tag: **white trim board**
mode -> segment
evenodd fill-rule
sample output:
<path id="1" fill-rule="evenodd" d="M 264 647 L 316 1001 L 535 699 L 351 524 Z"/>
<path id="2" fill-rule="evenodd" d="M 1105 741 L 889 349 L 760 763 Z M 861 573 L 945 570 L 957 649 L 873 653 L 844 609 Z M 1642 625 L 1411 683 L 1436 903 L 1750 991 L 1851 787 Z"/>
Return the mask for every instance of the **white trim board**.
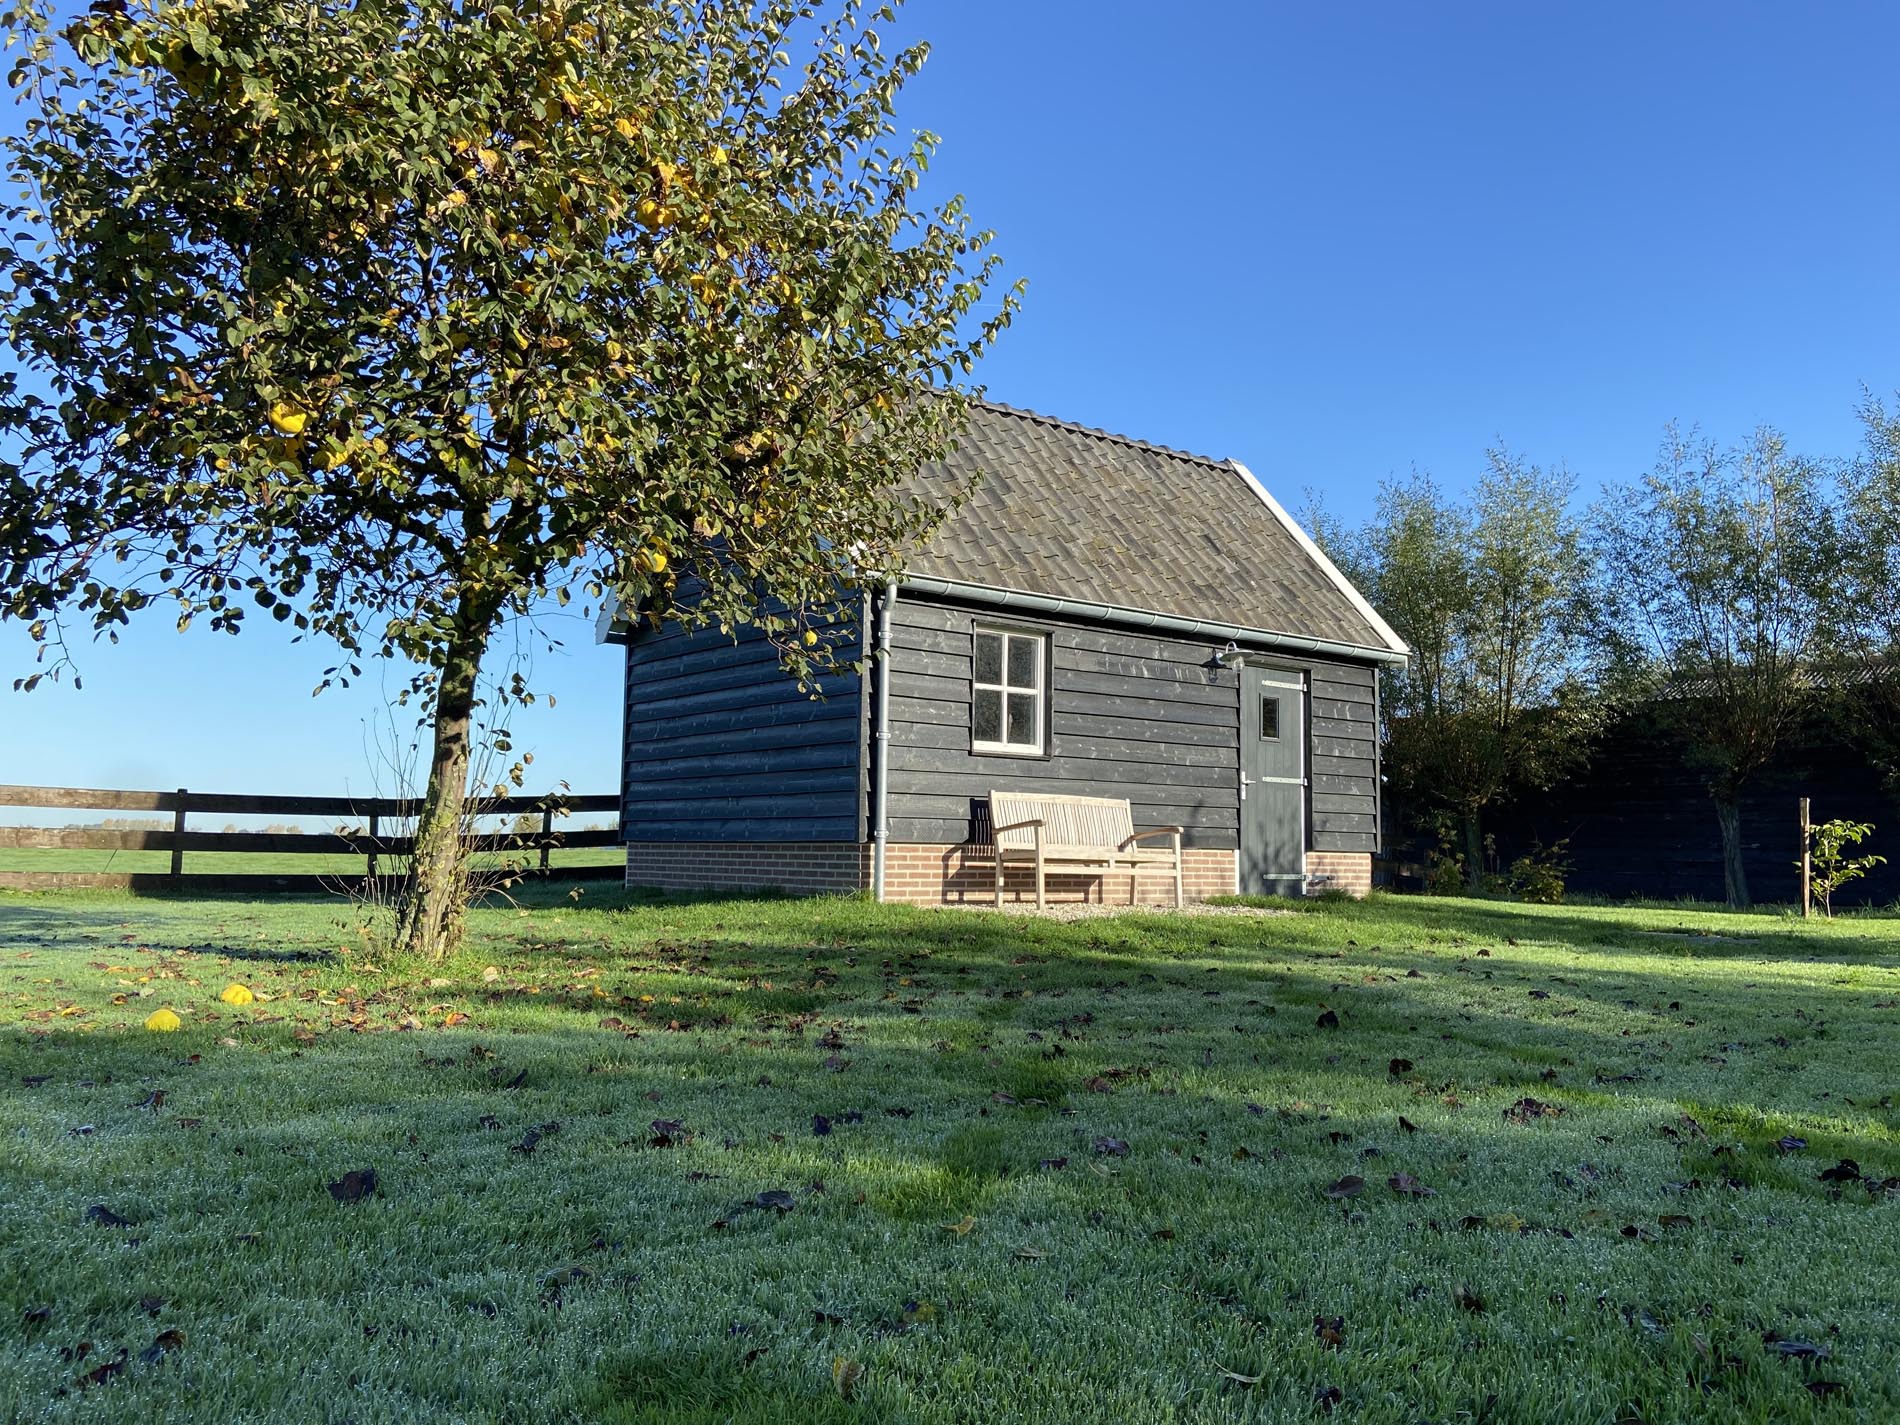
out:
<path id="1" fill-rule="evenodd" d="M 1227 463 L 1247 484 L 1316 565 L 1346 598 L 1392 651 L 1409 657 L 1411 650 L 1304 530 L 1283 508 L 1255 475 L 1239 460 L 1229 459 Z"/>

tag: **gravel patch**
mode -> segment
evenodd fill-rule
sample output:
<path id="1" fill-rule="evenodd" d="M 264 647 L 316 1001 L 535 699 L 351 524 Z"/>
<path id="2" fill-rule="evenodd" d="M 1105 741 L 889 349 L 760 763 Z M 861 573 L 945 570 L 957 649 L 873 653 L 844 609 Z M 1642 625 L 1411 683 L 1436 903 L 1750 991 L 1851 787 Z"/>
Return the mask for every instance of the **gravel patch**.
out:
<path id="1" fill-rule="evenodd" d="M 1039 911 L 1032 902 L 1006 902 L 1000 908 L 989 902 L 930 904 L 927 909 L 957 912 L 1013 915 L 1064 922 L 1132 915 L 1152 915 L 1194 917 L 1277 917 L 1295 914 L 1287 909 L 1191 902 L 1178 909 L 1165 906 L 1139 906 L 1070 902 L 1052 904 Z"/>

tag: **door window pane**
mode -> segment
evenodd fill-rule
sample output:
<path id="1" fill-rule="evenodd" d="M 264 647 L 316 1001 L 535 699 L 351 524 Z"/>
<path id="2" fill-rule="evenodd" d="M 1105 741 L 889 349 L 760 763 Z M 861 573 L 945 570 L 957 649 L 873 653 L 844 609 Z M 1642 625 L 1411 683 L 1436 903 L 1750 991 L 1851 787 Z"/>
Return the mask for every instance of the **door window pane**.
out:
<path id="1" fill-rule="evenodd" d="M 1263 695 L 1261 702 L 1261 740 L 1277 741 L 1280 737 L 1280 717 L 1281 705 L 1279 696 Z"/>

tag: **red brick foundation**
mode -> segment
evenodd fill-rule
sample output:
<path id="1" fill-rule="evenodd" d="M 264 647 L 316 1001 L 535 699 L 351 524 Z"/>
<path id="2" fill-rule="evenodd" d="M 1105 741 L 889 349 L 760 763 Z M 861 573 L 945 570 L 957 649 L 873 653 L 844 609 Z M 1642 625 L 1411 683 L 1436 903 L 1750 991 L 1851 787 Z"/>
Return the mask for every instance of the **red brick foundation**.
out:
<path id="1" fill-rule="evenodd" d="M 1355 897 L 1364 897 L 1372 889 L 1372 856 L 1368 853 L 1309 852 L 1305 856 L 1307 878 L 1306 894 L 1315 895 L 1332 890 L 1342 890 Z"/>
<path id="2" fill-rule="evenodd" d="M 780 889 L 795 894 L 850 893 L 870 888 L 873 850 L 869 844 L 741 842 L 629 844 L 626 884 L 672 891 Z M 981 848 L 959 845 L 892 844 L 887 851 L 885 900 L 896 903 L 981 905 L 993 901 L 992 870 Z M 1308 895 L 1336 889 L 1361 897 L 1371 890 L 1372 857 L 1363 853 L 1308 852 L 1306 858 Z M 1233 850 L 1189 848 L 1184 851 L 1184 892 L 1189 901 L 1234 893 L 1237 855 Z M 1049 901 L 1128 903 L 1128 877 L 1050 873 L 1045 882 Z M 1172 875 L 1143 872 L 1137 888 L 1138 904 L 1172 904 Z M 1029 866 L 1010 866 L 1003 895 L 1006 902 L 1034 901 L 1034 874 Z"/>
<path id="3" fill-rule="evenodd" d="M 870 882 L 870 846 L 835 842 L 781 843 L 724 843 L 629 843 L 626 885 L 676 891 L 778 889 L 797 894 L 851 893 L 864 889 Z"/>
<path id="4" fill-rule="evenodd" d="M 982 849 L 959 845 L 892 845 L 887 849 L 885 901 L 915 904 L 992 904 L 994 899 L 992 865 Z M 1184 895 L 1189 901 L 1234 893 L 1235 853 L 1231 850 L 1187 848 L 1183 855 Z M 1044 883 L 1049 902 L 1100 902 L 1127 904 L 1129 888 L 1128 877 L 1120 873 L 1106 876 L 1049 872 Z M 1143 872 L 1137 888 L 1138 904 L 1172 905 L 1173 874 Z M 1004 902 L 1033 902 L 1035 894 L 1033 867 L 1013 865 L 1006 871 Z"/>

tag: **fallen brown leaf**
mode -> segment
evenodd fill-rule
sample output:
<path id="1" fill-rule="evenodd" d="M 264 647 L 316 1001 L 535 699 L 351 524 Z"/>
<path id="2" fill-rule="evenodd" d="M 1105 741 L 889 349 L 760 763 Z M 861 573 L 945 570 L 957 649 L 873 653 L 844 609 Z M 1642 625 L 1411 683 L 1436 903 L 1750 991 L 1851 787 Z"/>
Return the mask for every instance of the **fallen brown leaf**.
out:
<path id="1" fill-rule="evenodd" d="M 375 1194 L 378 1188 L 378 1176 L 374 1168 L 366 1168 L 345 1173 L 340 1180 L 326 1185 L 330 1195 L 339 1203 L 352 1203 L 361 1201 Z"/>

